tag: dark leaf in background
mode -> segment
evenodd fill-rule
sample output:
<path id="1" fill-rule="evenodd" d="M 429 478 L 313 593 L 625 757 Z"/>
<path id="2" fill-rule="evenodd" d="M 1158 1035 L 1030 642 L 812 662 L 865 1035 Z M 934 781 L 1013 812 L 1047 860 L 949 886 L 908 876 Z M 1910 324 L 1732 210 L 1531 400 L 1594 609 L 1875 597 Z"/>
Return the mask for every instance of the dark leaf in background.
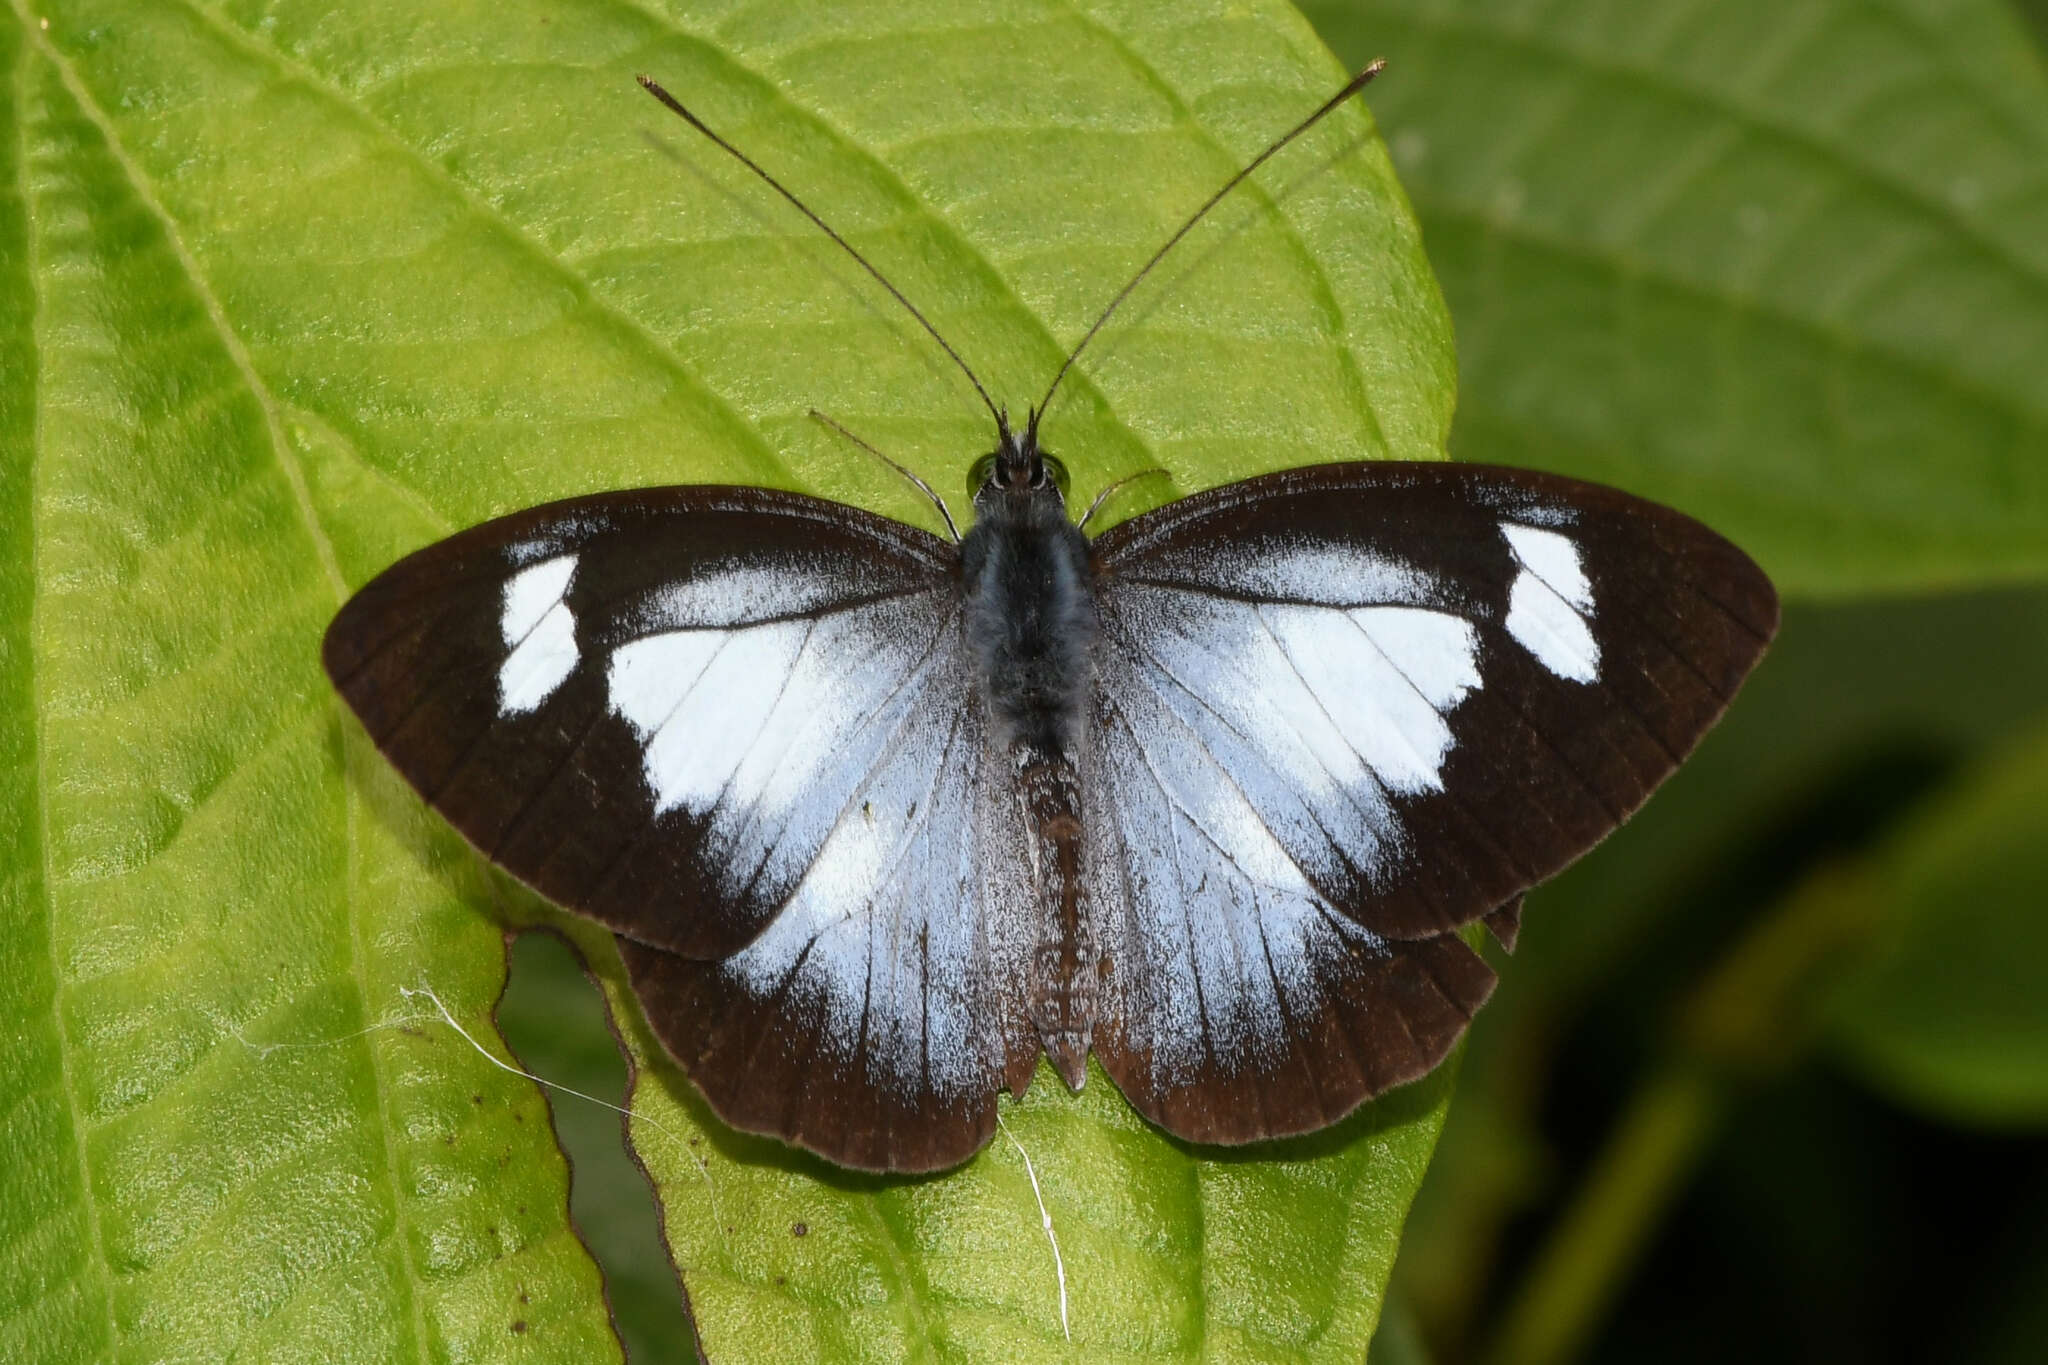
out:
<path id="1" fill-rule="evenodd" d="M 2048 82 L 2024 29 L 1998 0 L 1812 0 L 1808 3 L 1568 0 L 1533 7 L 1515 0 L 1335 0 L 1304 6 L 1341 57 L 1390 59 L 1374 102 L 1454 315 L 1461 398 L 1451 446 L 1458 459 L 1534 465 L 1616 484 L 1700 516 L 1755 554 L 1788 599 L 2040 576 L 2048 560 L 2048 168 Z"/>
<path id="2" fill-rule="evenodd" d="M 2048 387 L 2048 94 L 2038 44 L 2048 10 L 1986 1 L 1828 0 L 1813 4 L 1516 4 L 1487 0 L 1361 0 L 1307 6 L 1340 57 L 1390 59 L 1376 106 L 1458 327 L 1462 390 L 1451 448 L 1461 459 L 1518 460 L 1617 483 L 1699 514 L 1758 555 L 1792 600 L 1779 642 L 1728 722 L 1634 823 L 1529 904 L 1528 933 L 1466 1056 L 1458 1102 L 1405 1239 L 1398 1281 L 1446 1359 L 1466 1358 L 1515 1284 L 1640 1074 L 1667 1046 L 1685 992 L 1761 923 L 1816 858 L 1865 859 L 1920 878 L 1889 890 L 1864 940 L 1873 956 L 1827 1040 L 1892 1095 L 1946 1122 L 2012 1121 L 2044 1072 L 2024 1046 L 2028 1001 L 2048 999 L 2022 801 L 1969 788 L 2048 704 L 2048 598 L 2022 591 L 1901 599 L 1887 594 L 2039 578 L 2048 546 Z M 1876 1159 L 1840 1162 L 1833 1188 L 1868 1216 L 1858 1249 L 1914 1266 L 1912 1201 L 1980 1198 L 1951 1168 L 1971 1141 L 1844 1085 L 1854 1102 L 1844 1133 Z M 2005 1359 L 2034 1358 L 2045 1340 L 2013 1306 L 2040 1250 L 2004 1240 L 1986 1202 L 1982 1255 L 1956 1262 L 1989 1282 L 1981 1298 L 1946 1306 L 1919 1289 L 1864 1298 L 1869 1319 L 1823 1354 L 1856 1360 L 1859 1342 L 1901 1353 L 1970 1338 L 1970 1315 L 1998 1318 Z M 1680 1324 L 1658 1318 L 1660 1259 L 1619 1289 L 1627 1345 L 1669 1359 L 1683 1331 L 1701 1329 L 1704 1358 L 1747 1354 L 1769 1337 L 1769 1275 Z M 2039 1142 L 2017 1141 L 2011 1174 L 2041 1169 Z M 1537 1123 L 1573 1101 L 1590 1106 L 1560 1130 Z M 1784 1220 L 1806 1218 L 1795 1179 L 1782 1188 Z M 1662 1246 L 1702 1233 L 1683 1211 Z M 1799 600 L 1878 594 L 1830 609 Z M 1950 827 L 1945 860 L 1927 822 Z M 1731 1143 L 1757 1109 L 1735 1110 Z M 1885 851 L 1897 831 L 1917 853 Z"/>
<path id="3" fill-rule="evenodd" d="M 2038 726 L 2010 739 L 1870 854 L 1863 878 L 1882 949 L 1846 981 L 1826 1012 L 1831 1040 L 1858 1071 L 1901 1101 L 1965 1124 L 2022 1130 L 2048 1127 L 2048 729 Z"/>

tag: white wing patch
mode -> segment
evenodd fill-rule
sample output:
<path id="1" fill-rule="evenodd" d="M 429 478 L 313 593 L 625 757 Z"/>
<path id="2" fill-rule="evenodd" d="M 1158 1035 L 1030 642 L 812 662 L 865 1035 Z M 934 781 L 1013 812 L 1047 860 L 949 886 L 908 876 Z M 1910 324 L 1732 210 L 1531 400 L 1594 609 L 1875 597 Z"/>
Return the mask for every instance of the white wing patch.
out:
<path id="1" fill-rule="evenodd" d="M 1330 607 L 1251 603 L 1172 589 L 1130 585 L 1118 594 L 1136 646 L 1228 729 L 1292 783 L 1322 795 L 1342 789 L 1356 800 L 1442 789 L 1442 765 L 1454 740 L 1446 715 L 1480 684 L 1477 632 L 1468 621 L 1447 612 L 1404 606 Z"/>
<path id="2" fill-rule="evenodd" d="M 982 740 L 966 706 L 922 706 L 909 718 L 895 745 L 840 812 L 785 907 L 754 942 L 720 966 L 729 979 L 759 999 L 782 997 L 799 1016 L 821 1008 L 820 1050 L 845 1066 L 903 1085 L 953 1095 L 975 1094 L 989 1085 L 990 1059 L 976 1009 L 981 924 L 977 913 L 974 796 Z"/>
<path id="3" fill-rule="evenodd" d="M 1592 588 L 1584 572 L 1577 545 L 1560 532 L 1505 521 L 1499 526 L 1521 566 L 1511 587 L 1506 625 L 1510 635 L 1555 676 L 1589 684 L 1599 677 L 1600 650 L 1588 623 L 1594 609 Z"/>
<path id="4" fill-rule="evenodd" d="M 1105 910 L 1120 905 L 1126 930 L 1121 951 L 1140 959 L 1118 977 L 1144 994 L 1121 1012 L 1135 1045 L 1149 1054 L 1154 1077 L 1163 1085 L 1186 1083 L 1215 1062 L 1235 1071 L 1276 1053 L 1289 1032 L 1287 1019 L 1317 1012 L 1328 957 L 1353 951 L 1384 953 L 1384 944 L 1319 898 L 1271 830 L 1264 791 L 1250 798 L 1242 786 L 1244 775 L 1211 751 L 1157 693 L 1135 689 L 1117 701 L 1119 714 L 1097 741 L 1109 799 L 1102 817 L 1115 822 L 1123 869 L 1101 879 Z"/>
<path id="5" fill-rule="evenodd" d="M 951 654 L 932 636 L 930 603 L 920 597 L 888 599 L 806 620 L 784 620 L 744 628 L 676 630 L 627 643 L 611 653 L 607 681 L 611 708 L 630 724 L 643 747 L 643 773 L 658 814 L 680 809 L 708 822 L 704 860 L 717 869 L 728 894 L 787 895 L 817 856 L 848 798 L 916 707 L 933 708 L 935 662 Z"/>
<path id="6" fill-rule="evenodd" d="M 614 651 L 607 680 L 613 708 L 631 723 L 644 745 L 644 772 L 654 795 L 656 815 L 681 807 L 701 816 L 716 804 L 752 748 L 786 745 L 789 716 L 780 717 L 772 729 L 769 724 L 811 625 L 807 621 L 786 621 L 747 629 L 676 631 L 632 642 Z"/>
<path id="7" fill-rule="evenodd" d="M 1095 878 L 1100 894 L 1121 910 L 1125 953 L 1143 960 L 1119 978 L 1144 995 L 1123 1013 L 1162 1084 L 1178 1084 L 1211 1060 L 1232 1069 L 1254 1064 L 1289 1036 L 1288 1020 L 1317 1014 L 1334 958 L 1386 952 L 1383 942 L 1326 902 L 1314 886 L 1385 882 L 1399 875 L 1408 849 L 1395 799 L 1443 789 L 1443 766 L 1455 742 L 1447 716 L 1480 686 L 1478 630 L 1458 615 L 1413 605 L 1321 606 L 1253 602 L 1174 587 L 1120 584 L 1101 660 L 1111 714 L 1097 740 L 1098 820 L 1115 823 L 1115 846 Z"/>
<path id="8" fill-rule="evenodd" d="M 578 660 L 574 617 L 563 600 L 574 577 L 578 556 L 566 553 L 528 566 L 505 582 L 500 624 L 502 640 L 510 652 L 500 667 L 498 677 L 500 715 L 509 715 L 534 711 L 573 672 Z"/>
<path id="9" fill-rule="evenodd" d="M 989 1085 L 991 1020 L 980 1017 L 982 962 L 987 956 L 975 797 L 984 739 L 959 675 L 958 618 L 914 593 L 800 619 L 665 631 L 617 647 L 607 663 L 608 703 L 643 745 L 642 772 L 658 814 L 678 810 L 705 822 L 703 864 L 717 872 L 722 892 L 780 907 L 755 939 L 718 968 L 738 989 L 822 1022 L 820 1052 L 907 1092 L 981 1093 Z"/>
<path id="10" fill-rule="evenodd" d="M 890 584 L 877 574 L 861 572 L 861 566 L 835 563 L 829 567 L 792 555 L 771 559 L 709 566 L 685 580 L 667 585 L 635 609 L 633 626 L 644 633 L 711 626 L 740 626 L 819 612 L 850 597 L 885 595 Z"/>
<path id="11" fill-rule="evenodd" d="M 1468 622 L 1447 613 L 1397 607 L 1334 609 L 1262 605 L 1256 609 L 1261 621 L 1353 753 L 1365 761 L 1385 788 L 1402 795 L 1442 789 L 1441 768 L 1453 738 L 1446 716 L 1480 680 L 1476 665 L 1477 633 Z"/>
<path id="12" fill-rule="evenodd" d="M 1224 542 L 1194 554 L 1162 555 L 1158 567 L 1170 582 L 1175 576 L 1191 576 L 1207 584 L 1249 597 L 1323 605 L 1354 605 L 1365 602 L 1435 603 L 1442 597 L 1445 584 L 1416 566 L 1393 558 L 1361 553 L 1358 548 L 1309 542 L 1277 545 L 1240 545 Z"/>

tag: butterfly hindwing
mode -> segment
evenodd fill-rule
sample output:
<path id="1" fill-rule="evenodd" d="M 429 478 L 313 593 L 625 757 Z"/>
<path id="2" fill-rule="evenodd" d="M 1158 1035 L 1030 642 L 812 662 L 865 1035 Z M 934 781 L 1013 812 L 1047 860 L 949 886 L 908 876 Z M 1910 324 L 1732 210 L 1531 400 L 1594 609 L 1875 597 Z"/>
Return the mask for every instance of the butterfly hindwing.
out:
<path id="1" fill-rule="evenodd" d="M 1308 882 L 1272 830 L 1244 780 L 1260 770 L 1225 766 L 1246 756 L 1208 740 L 1145 690 L 1124 688 L 1105 702 L 1088 772 L 1097 810 L 1089 846 L 1092 896 L 1110 969 L 1094 1051 L 1136 1109 L 1174 1134 L 1194 1141 L 1233 1143 L 1311 1130 L 1339 1119 L 1365 1098 L 1423 1074 L 1438 1061 L 1493 989 L 1493 972 L 1452 933 L 1406 943 L 1386 940 L 1360 925 Z"/>
<path id="2" fill-rule="evenodd" d="M 1718 717 L 1776 629 L 1776 596 L 1748 558 L 1689 518 L 1615 491 L 1544 474 L 1457 464 L 1356 464 L 1294 470 L 1215 489 L 1121 524 L 1096 541 L 1101 629 L 1090 794 L 1095 882 L 1113 990 L 1096 1051 L 1131 1100 L 1168 1129 L 1195 1140 L 1237 1141 L 1311 1129 L 1436 1065 L 1491 988 L 1492 974 L 1455 932 L 1480 917 L 1511 942 L 1523 890 L 1560 870 L 1631 814 Z"/>
<path id="3" fill-rule="evenodd" d="M 934 707 L 912 720 L 907 733 L 863 784 L 851 816 L 834 831 L 788 905 L 755 941 L 723 961 L 701 961 L 621 941 L 634 987 L 658 1035 L 728 1124 L 777 1135 L 847 1165 L 876 1170 L 923 1171 L 954 1165 L 984 1145 L 995 1128 L 994 1092 L 1037 1061 L 1038 1041 L 1025 1028 L 1021 989 L 1034 924 L 1025 868 L 1008 863 L 1024 845 L 1017 804 L 999 786 L 1004 768 L 986 752 L 981 706 Z"/>

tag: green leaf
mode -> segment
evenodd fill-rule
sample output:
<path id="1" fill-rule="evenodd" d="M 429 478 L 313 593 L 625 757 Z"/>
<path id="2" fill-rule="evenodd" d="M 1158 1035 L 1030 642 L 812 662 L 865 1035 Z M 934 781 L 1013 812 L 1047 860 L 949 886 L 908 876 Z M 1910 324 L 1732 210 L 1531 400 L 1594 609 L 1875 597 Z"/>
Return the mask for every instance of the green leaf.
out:
<path id="1" fill-rule="evenodd" d="M 0 1333 L 34 1359 L 616 1359 L 595 1270 L 566 1219 L 564 1173 L 536 1090 L 483 1058 L 406 989 L 428 986 L 488 1049 L 505 927 L 548 914 L 480 865 L 386 770 L 336 704 L 316 663 L 319 634 L 346 591 L 409 549 L 486 516 L 582 490 L 680 480 L 801 486 L 933 525 L 916 493 L 804 417 L 819 406 L 951 492 L 991 432 L 959 373 L 833 247 L 634 88 L 634 72 L 655 74 L 800 191 L 923 306 L 1004 402 L 1029 404 L 1102 303 L 1193 203 L 1343 78 L 1299 16 L 1271 2 L 1167 13 L 1133 3 L 1038 9 L 615 6 L 512 0 L 477 7 L 175 0 L 19 0 L 0 12 L 0 292 L 0 993 L 0 1127 L 17 1177 L 0 1185 Z M 1340 456 L 1437 457 L 1450 422 L 1453 370 L 1446 319 L 1383 149 L 1352 108 L 1240 191 L 1135 297 L 1063 392 L 1046 428 L 1083 498 L 1115 476 L 1162 465 L 1116 512 L 1263 469 Z M 1400 1227 L 1449 1095 L 1443 1073 L 1310 1140 L 1216 1158 L 1170 1142 L 1135 1119 L 1099 1074 L 1079 1099 L 1044 1081 L 1006 1114 L 1061 1241 L 1077 1355 L 1357 1360 L 1367 1346 Z M 860 1180 L 716 1126 L 648 1039 L 602 935 L 568 924 L 606 982 L 639 1078 L 633 1134 L 653 1176 L 706 1348 L 714 1359 L 1035 1358 L 1063 1344 L 1051 1250 L 1019 1148 L 1005 1139 L 960 1173 L 927 1181 Z"/>
<path id="2" fill-rule="evenodd" d="M 1760 0 L 1525 3 L 1521 0 L 1316 0 L 1307 10 L 1346 59 L 1390 58 L 1374 101 L 1419 214 L 1459 332 L 1462 398 L 1451 449 L 1460 458 L 1541 466 L 1621 485 L 1701 516 L 1756 555 L 1787 595 L 1827 595 L 2041 577 L 2048 569 L 2048 200 L 2048 83 L 2031 37 L 2000 0 Z"/>
<path id="3" fill-rule="evenodd" d="M 1 1310 L 11 1348 L 39 1361 L 302 1357 L 373 1361 L 461 1356 L 616 1358 L 592 1266 L 566 1224 L 564 1172 L 531 1089 L 430 1034 L 361 1031 L 397 1013 L 397 986 L 425 978 L 470 1018 L 491 1005 L 501 973 L 498 931 L 461 902 L 462 859 L 377 766 L 354 761 L 313 651 L 343 584 L 270 382 L 254 368 L 222 295 L 166 219 L 157 187 L 72 61 L 8 15 L 0 24 L 10 92 L 6 271 L 19 367 L 8 366 L 6 699 L 4 967 L 9 1028 L 1 1137 L 13 1171 L 0 1198 Z"/>
<path id="4" fill-rule="evenodd" d="M 2041 725 L 1954 787 L 1871 857 L 1862 879 L 1874 921 L 1885 927 L 1885 950 L 1847 981 L 1828 1009 L 1831 1036 L 1844 1055 L 1878 1086 L 1937 1115 L 1968 1123 L 2036 1128 L 2048 1125 L 2048 913 L 2048 725 Z"/>

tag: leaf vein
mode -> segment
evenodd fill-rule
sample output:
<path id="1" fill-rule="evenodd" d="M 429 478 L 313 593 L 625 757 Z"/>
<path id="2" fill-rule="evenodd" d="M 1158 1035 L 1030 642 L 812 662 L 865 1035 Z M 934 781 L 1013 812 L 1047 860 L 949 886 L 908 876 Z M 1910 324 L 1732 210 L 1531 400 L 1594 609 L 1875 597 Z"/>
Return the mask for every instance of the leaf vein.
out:
<path id="1" fill-rule="evenodd" d="M 72 1067 L 75 1046 L 63 1009 L 65 969 L 57 944 L 54 860 L 52 856 L 47 725 L 37 723 L 34 737 L 36 822 L 47 948 L 51 975 L 50 1009 L 58 1056 L 58 1083 L 66 1104 L 84 1218 L 100 1306 L 104 1314 L 108 1355 L 116 1355 L 122 1335 L 114 1301 L 114 1277 L 93 1185 L 86 1116 Z M 18 188 L 24 217 L 24 270 L 34 304 L 30 327 L 44 314 L 44 300 L 37 284 L 36 264 L 41 243 L 29 174 L 28 91 L 30 55 L 24 43 L 10 83 L 17 143 Z M 40 671 L 35 668 L 34 564 L 36 557 L 34 481 L 31 477 L 27 501 L 32 528 L 27 536 L 31 601 L 24 661 L 33 677 Z M 38 380 L 31 379 L 30 456 L 35 466 L 40 468 L 45 404 Z M 19 0 L 15 0 L 15 14 L 21 32 L 42 47 L 48 60 L 48 41 L 35 38 L 36 28 Z M 32 709 L 41 717 L 46 709 L 37 703 Z M 40 362 L 40 353 L 32 346 L 31 354 Z"/>

